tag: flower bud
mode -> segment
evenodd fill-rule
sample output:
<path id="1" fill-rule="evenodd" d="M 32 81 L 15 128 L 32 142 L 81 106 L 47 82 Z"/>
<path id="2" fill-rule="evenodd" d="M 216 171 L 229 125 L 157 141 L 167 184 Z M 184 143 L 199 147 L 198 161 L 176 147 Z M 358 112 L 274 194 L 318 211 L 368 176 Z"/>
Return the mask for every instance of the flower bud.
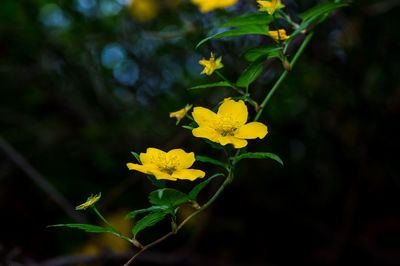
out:
<path id="1" fill-rule="evenodd" d="M 291 71 L 292 67 L 291 69 L 291 65 L 290 63 L 287 59 L 286 57 L 282 62 L 282 64 L 285 70 L 287 71 Z"/>
<path id="2" fill-rule="evenodd" d="M 132 239 L 132 243 L 137 247 L 141 249 L 143 248 L 143 246 L 137 239 L 133 238 Z"/>

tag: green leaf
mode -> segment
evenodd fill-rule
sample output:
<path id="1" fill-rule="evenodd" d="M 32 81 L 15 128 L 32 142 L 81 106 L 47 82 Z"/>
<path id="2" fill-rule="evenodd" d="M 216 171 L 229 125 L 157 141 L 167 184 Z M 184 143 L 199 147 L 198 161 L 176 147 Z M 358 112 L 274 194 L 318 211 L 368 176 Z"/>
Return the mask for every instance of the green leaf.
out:
<path id="1" fill-rule="evenodd" d="M 139 154 L 138 154 L 135 152 L 131 152 L 131 153 L 136 159 L 140 164 L 141 162 L 140 158 Z"/>
<path id="2" fill-rule="evenodd" d="M 188 195 L 178 190 L 169 188 L 163 188 L 165 189 L 161 189 L 151 192 L 149 195 L 149 199 L 150 203 L 161 206 L 167 206 L 170 208 L 172 208 L 178 205 L 189 201 L 190 199 Z"/>
<path id="3" fill-rule="evenodd" d="M 225 31 L 205 38 L 198 43 L 196 47 L 196 49 L 204 43 L 211 39 L 219 39 L 225 37 L 232 37 L 239 36 L 247 34 L 254 34 L 267 35 L 268 37 L 268 33 L 269 27 L 266 25 L 246 25 L 239 28 L 234 29 Z"/>
<path id="4" fill-rule="evenodd" d="M 268 158 L 272 159 L 276 161 L 282 165 L 284 165 L 282 160 L 276 155 L 272 153 L 264 152 L 257 152 L 253 153 L 246 153 L 239 155 L 241 156 L 236 157 L 236 162 L 246 158 L 250 158 L 261 159 Z M 230 157 L 231 160 L 235 160 L 235 157 Z"/>
<path id="5" fill-rule="evenodd" d="M 165 188 L 167 185 L 166 180 L 160 180 L 156 179 L 153 175 L 146 175 L 146 176 L 151 183 L 155 186 L 161 188 Z"/>
<path id="6" fill-rule="evenodd" d="M 141 231 L 146 228 L 153 226 L 162 220 L 168 213 L 169 212 L 163 211 L 154 211 L 152 212 L 141 219 L 135 224 L 132 230 L 132 232 L 134 236 L 135 239 L 137 234 L 137 233 Z"/>
<path id="7" fill-rule="evenodd" d="M 189 88 L 188 90 L 203 89 L 203 88 L 218 87 L 232 87 L 232 86 L 229 82 L 225 81 L 221 81 L 221 82 L 212 83 L 200 85 Z"/>
<path id="8" fill-rule="evenodd" d="M 266 25 L 272 22 L 273 20 L 272 16 L 270 15 L 266 12 L 255 12 L 257 13 L 246 14 L 239 17 L 234 18 L 220 25 L 219 28 L 229 27 L 246 26 L 244 25 L 261 24 Z"/>
<path id="9" fill-rule="evenodd" d="M 315 6 L 311 8 L 299 15 L 299 17 L 303 20 L 307 20 L 314 17 L 317 17 L 323 14 L 331 11 L 338 8 L 351 5 L 348 3 L 343 3 L 345 2 L 340 3 L 329 2 Z"/>
<path id="10" fill-rule="evenodd" d="M 181 127 L 189 130 L 193 130 L 195 128 L 190 126 L 184 125 Z"/>
<path id="11" fill-rule="evenodd" d="M 291 41 L 294 37 L 300 33 L 305 29 L 313 22 L 319 18 L 320 16 L 330 12 L 335 9 L 338 8 L 351 5 L 348 3 L 336 3 L 328 2 L 314 7 L 299 15 L 299 17 L 303 19 L 302 24 L 301 22 L 300 27 L 290 34 L 290 39 L 286 40 L 284 43 L 286 44 Z"/>
<path id="12" fill-rule="evenodd" d="M 207 163 L 211 163 L 215 165 L 221 166 L 225 168 L 228 168 L 229 166 L 228 164 L 224 163 L 212 158 L 206 157 L 208 156 L 202 156 L 198 155 L 194 158 L 196 158 L 196 160 Z"/>
<path id="13" fill-rule="evenodd" d="M 146 213 L 144 212 L 149 212 L 157 210 L 164 210 L 168 209 L 168 206 L 152 206 L 150 207 L 145 209 L 141 209 L 133 211 L 126 215 L 124 219 L 125 220 L 134 218 L 137 214 Z"/>
<path id="14" fill-rule="evenodd" d="M 244 56 L 247 60 L 251 62 L 255 61 L 261 57 L 264 56 L 268 56 L 267 59 L 269 59 L 275 57 L 279 57 L 282 47 L 268 46 L 261 46 L 259 47 L 255 47 L 248 50 L 244 55 Z"/>
<path id="15" fill-rule="evenodd" d="M 221 172 L 210 177 L 206 180 L 200 183 L 193 188 L 189 193 L 189 198 L 193 200 L 196 200 L 197 196 L 202 189 L 207 185 L 215 178 L 219 176 L 225 176 Z"/>
<path id="16" fill-rule="evenodd" d="M 240 87 L 247 87 L 255 80 L 256 80 L 263 70 L 264 67 L 265 57 L 261 57 L 258 59 L 250 64 L 248 68 L 244 70 L 244 71 L 238 79 L 236 85 Z"/>
<path id="17" fill-rule="evenodd" d="M 87 232 L 91 232 L 95 233 L 106 232 L 114 233 L 114 231 L 112 229 L 99 226 L 92 225 L 88 224 L 58 224 L 54 225 L 50 225 L 46 227 L 66 227 L 79 229 L 83 230 Z"/>

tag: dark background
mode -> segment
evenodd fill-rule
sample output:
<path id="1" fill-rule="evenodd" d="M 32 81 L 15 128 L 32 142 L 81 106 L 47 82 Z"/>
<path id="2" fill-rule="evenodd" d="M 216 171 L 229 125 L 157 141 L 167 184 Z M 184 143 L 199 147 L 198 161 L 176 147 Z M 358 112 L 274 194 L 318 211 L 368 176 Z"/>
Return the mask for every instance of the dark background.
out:
<path id="1" fill-rule="evenodd" d="M 0 205 L 1 214 L 0 265 L 122 265 L 135 250 L 113 236 L 86 234 L 76 230 L 47 228 L 48 224 L 71 223 L 84 219 L 94 224 L 102 224 L 91 212 L 75 212 L 73 207 L 83 202 L 90 193 L 103 192 L 103 197 L 97 206 L 110 221 L 129 235 L 132 223 L 121 219 L 131 210 L 148 207 L 147 194 L 156 188 L 141 174 L 128 171 L 124 163 L 135 160 L 129 151 L 144 152 L 148 146 L 166 150 L 177 148 L 218 158 L 222 155 L 170 119 L 167 113 L 180 109 L 187 103 L 210 108 L 235 92 L 221 88 L 187 91 L 189 87 L 218 80 L 216 76 L 208 77 L 199 74 L 203 69 L 197 62 L 212 51 L 222 56 L 225 68 L 220 71 L 234 81 L 248 64 L 241 54 L 248 48 L 272 42 L 257 35 L 208 42 L 196 51 L 194 46 L 218 25 L 232 17 L 257 10 L 255 1 L 241 1 L 233 7 L 204 14 L 186 1 L 170 0 L 138 1 L 127 8 L 118 0 L 34 1 L 3 0 L 0 9 Z M 400 226 L 398 157 L 399 145 L 397 126 L 400 112 L 399 0 L 376 1 L 366 0 L 335 12 L 321 25 L 295 67 L 268 105 L 260 120 L 270 128 L 266 139 L 249 142 L 248 151 L 266 151 L 278 154 L 285 163 L 284 167 L 271 160 L 246 160 L 237 170 L 235 179 L 211 208 L 194 219 L 177 235 L 139 257 L 139 265 L 400 265 Z M 279 61 L 267 62 L 261 78 L 249 90 L 260 102 L 283 70 Z M 167 223 L 162 223 L 138 236 L 143 243 L 148 243 L 170 230 Z M 320 1 L 283 1 L 293 17 Z M 222 180 L 216 180 L 200 195 L 204 202 Z M 183 181 L 168 184 L 188 192 L 194 183 Z M 210 175 L 220 170 L 198 161 L 194 167 L 204 169 Z M 180 214 L 191 210 L 183 207 Z"/>

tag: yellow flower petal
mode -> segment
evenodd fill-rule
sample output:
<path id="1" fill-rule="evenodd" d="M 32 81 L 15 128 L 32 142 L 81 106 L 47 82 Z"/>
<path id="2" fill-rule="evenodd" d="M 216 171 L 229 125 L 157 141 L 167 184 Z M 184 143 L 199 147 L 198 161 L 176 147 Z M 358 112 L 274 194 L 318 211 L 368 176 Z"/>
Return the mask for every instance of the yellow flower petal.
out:
<path id="1" fill-rule="evenodd" d="M 205 138 L 210 140 L 214 142 L 218 142 L 218 141 L 220 134 L 212 128 L 208 127 L 199 127 L 192 130 L 192 134 L 196 137 Z"/>
<path id="2" fill-rule="evenodd" d="M 174 118 L 174 117 L 178 119 L 182 119 L 185 115 L 187 111 L 185 110 L 187 109 L 183 108 L 179 110 L 174 112 L 170 112 L 169 114 L 170 118 Z"/>
<path id="3" fill-rule="evenodd" d="M 219 141 L 220 144 L 224 146 L 228 144 L 233 144 L 234 148 L 242 148 L 246 146 L 247 146 L 248 142 L 246 140 L 237 138 L 233 136 L 220 136 Z"/>
<path id="4" fill-rule="evenodd" d="M 195 107 L 193 110 L 192 114 L 193 118 L 199 126 L 209 126 L 215 124 L 215 123 L 217 120 L 217 114 L 206 108 L 200 107 Z"/>
<path id="5" fill-rule="evenodd" d="M 199 61 L 199 64 L 203 65 L 205 67 L 201 74 L 211 75 L 214 71 L 223 67 L 223 64 L 221 63 L 222 57 L 217 58 L 217 60 L 216 61 L 212 52 L 209 60 L 203 59 Z"/>
<path id="6" fill-rule="evenodd" d="M 223 8 L 231 6 L 235 4 L 236 4 L 237 0 L 191 0 L 192 3 L 196 5 L 197 5 L 201 12 L 205 13 L 216 9 L 219 8 Z"/>
<path id="7" fill-rule="evenodd" d="M 285 40 L 290 38 L 290 36 L 286 35 L 286 33 L 285 29 L 280 29 L 277 31 L 269 31 L 268 33 L 270 36 L 271 37 L 276 40 Z"/>
<path id="8" fill-rule="evenodd" d="M 260 6 L 260 11 L 266 11 L 271 15 L 278 9 L 284 8 L 286 6 L 282 4 L 280 0 L 272 0 L 270 1 L 257 1 L 257 2 Z"/>
<path id="9" fill-rule="evenodd" d="M 251 122 L 247 124 L 246 124 L 239 128 L 235 131 L 234 136 L 238 138 L 247 139 L 252 139 L 259 138 L 261 139 L 265 137 L 268 132 L 268 127 L 263 124 L 259 122 Z"/>
<path id="10" fill-rule="evenodd" d="M 202 171 L 194 169 L 186 169 L 192 166 L 195 161 L 195 156 L 193 152 L 188 153 L 181 149 L 174 149 L 167 152 L 154 148 L 148 148 L 145 153 L 141 153 L 140 157 L 142 164 L 127 163 L 127 167 L 131 170 L 135 170 L 147 174 L 154 175 L 156 179 L 165 179 L 175 181 L 179 178 L 193 180 L 199 177 L 204 177 L 205 173 Z M 178 177 L 182 175 L 182 178 Z"/>
<path id="11" fill-rule="evenodd" d="M 176 164 L 175 168 L 178 170 L 189 168 L 192 166 L 195 161 L 195 156 L 193 152 L 187 153 L 183 150 L 181 149 L 172 149 L 174 150 L 170 150 L 167 154 L 167 161 L 174 161 Z"/>
<path id="12" fill-rule="evenodd" d="M 205 176 L 205 172 L 197 169 L 180 169 L 182 170 L 175 171 L 172 175 L 172 177 L 179 179 L 186 179 L 192 181 L 198 178 L 202 178 Z"/>
<path id="13" fill-rule="evenodd" d="M 164 172 L 156 170 L 152 172 L 152 176 L 153 174 L 157 180 L 162 179 L 170 180 L 172 181 L 176 181 L 177 179 L 171 175 L 168 174 Z"/>
<path id="14" fill-rule="evenodd" d="M 127 163 L 126 166 L 127 166 L 129 170 L 134 170 L 147 174 L 152 174 L 157 168 L 158 167 L 152 164 L 141 165 L 139 164 Z"/>
<path id="15" fill-rule="evenodd" d="M 240 100 L 237 102 L 233 100 L 228 100 L 223 102 L 219 108 L 217 115 L 218 115 L 218 119 L 222 120 L 221 122 L 225 123 L 229 121 L 229 124 L 233 125 L 235 127 L 239 127 L 245 124 L 247 120 L 248 116 L 248 112 L 247 107 L 244 102 Z"/>
<path id="16" fill-rule="evenodd" d="M 163 164 L 163 161 L 165 161 L 166 155 L 167 153 L 161 150 L 154 148 L 147 148 L 146 153 L 140 153 L 140 158 L 141 162 L 143 165 L 148 164 L 155 164 L 158 166 Z"/>

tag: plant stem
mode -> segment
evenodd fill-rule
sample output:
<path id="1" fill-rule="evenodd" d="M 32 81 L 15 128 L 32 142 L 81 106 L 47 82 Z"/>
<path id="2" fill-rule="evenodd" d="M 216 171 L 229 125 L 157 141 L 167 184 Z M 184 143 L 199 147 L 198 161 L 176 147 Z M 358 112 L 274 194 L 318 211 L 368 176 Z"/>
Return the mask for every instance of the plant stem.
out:
<path id="1" fill-rule="evenodd" d="M 95 212 L 103 221 L 105 223 L 111 228 L 109 229 L 113 229 L 112 230 L 120 235 L 119 231 L 114 228 L 100 213 L 94 205 L 92 208 Z"/>
<path id="2" fill-rule="evenodd" d="M 217 70 L 215 71 L 217 75 L 225 81 L 229 83 L 232 88 L 240 94 L 244 96 L 247 94 L 239 88 L 233 83 L 230 81 L 223 75 Z"/>
<path id="3" fill-rule="evenodd" d="M 114 235 L 118 237 L 131 243 L 132 244 L 134 244 L 132 240 L 124 236 L 109 223 L 100 213 L 94 205 L 92 208 L 95 212 L 102 220 L 105 224 L 106 223 L 113 232 Z"/>
<path id="4" fill-rule="evenodd" d="M 184 219 L 177 227 L 175 231 L 172 231 L 158 239 L 152 242 L 145 246 L 134 255 L 128 262 L 124 264 L 124 266 L 128 266 L 129 265 L 142 253 L 153 246 L 161 242 L 167 238 L 175 234 L 192 218 L 199 213 L 205 209 L 215 201 L 224 189 L 229 183 L 229 177 L 227 177 L 224 182 L 219 188 L 215 194 L 208 200 L 208 202 L 201 206 L 201 208 L 197 210 Z"/>
<path id="5" fill-rule="evenodd" d="M 286 77 L 288 73 L 287 69 L 281 75 L 267 95 L 261 104 L 259 112 L 256 115 L 254 121 L 258 120 L 270 99 L 278 88 L 282 82 Z M 310 41 L 314 34 L 314 30 L 307 35 L 300 47 L 297 51 L 290 64 L 293 69 L 293 67 L 302 53 L 307 45 Z"/>

